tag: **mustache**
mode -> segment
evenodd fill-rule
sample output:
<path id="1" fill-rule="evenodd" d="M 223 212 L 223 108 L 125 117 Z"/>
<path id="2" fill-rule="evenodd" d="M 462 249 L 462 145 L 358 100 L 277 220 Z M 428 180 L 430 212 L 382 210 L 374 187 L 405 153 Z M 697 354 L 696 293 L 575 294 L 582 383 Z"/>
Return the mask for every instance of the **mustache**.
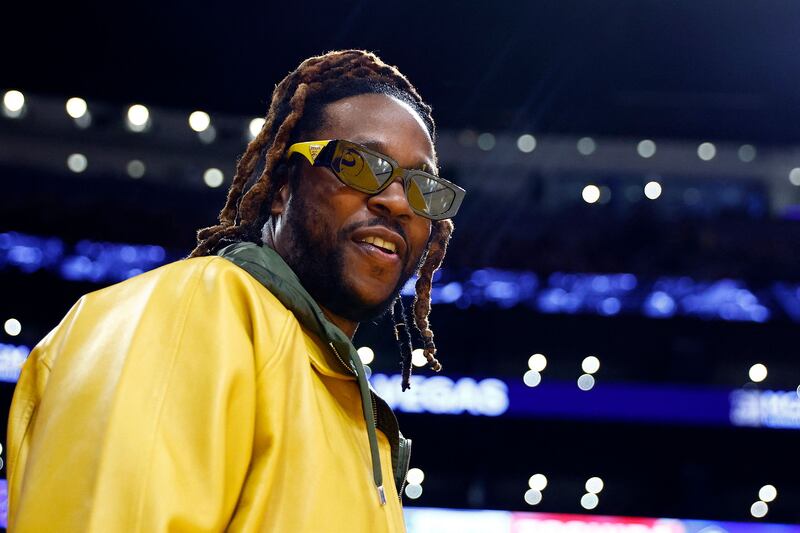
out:
<path id="1" fill-rule="evenodd" d="M 407 234 L 402 226 L 397 222 L 390 219 L 379 217 L 375 217 L 365 221 L 354 223 L 345 227 L 342 231 L 343 235 L 347 235 L 361 228 L 382 226 L 398 234 L 403 240 L 406 246 L 406 250 L 410 251 Z"/>

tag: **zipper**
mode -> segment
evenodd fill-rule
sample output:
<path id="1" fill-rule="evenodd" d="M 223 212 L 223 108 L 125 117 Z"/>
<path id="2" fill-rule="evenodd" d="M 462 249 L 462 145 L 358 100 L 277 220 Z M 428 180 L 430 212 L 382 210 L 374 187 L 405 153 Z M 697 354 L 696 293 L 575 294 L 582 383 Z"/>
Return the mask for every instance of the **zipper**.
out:
<path id="1" fill-rule="evenodd" d="M 375 423 L 375 427 L 377 428 L 378 413 L 377 412 L 377 403 L 375 398 L 375 394 L 370 389 L 370 395 L 372 406 L 373 415 L 373 419 Z"/>
<path id="2" fill-rule="evenodd" d="M 398 499 L 402 505 L 403 492 L 407 482 L 407 475 L 410 464 L 410 456 L 411 440 L 401 437 L 401 440 L 397 443 L 402 454 L 398 461 L 398 466 L 401 470 L 402 474 L 402 480 L 399 492 L 398 493 Z"/>
<path id="3" fill-rule="evenodd" d="M 373 414 L 373 418 L 376 429 L 377 427 L 378 414 L 377 409 L 377 404 L 374 393 L 370 389 L 370 395 L 371 403 Z M 332 342 L 329 344 L 337 358 L 353 375 L 358 375 L 350 366 L 346 365 L 336 349 Z"/>
<path id="4" fill-rule="evenodd" d="M 346 365 L 332 341 L 329 345 L 340 362 L 354 374 L 357 380 L 367 429 L 372 466 L 373 478 L 377 491 L 380 505 L 386 505 L 386 498 L 381 467 L 381 462 L 376 433 L 377 429 L 377 403 L 373 393 L 370 389 L 363 372 L 359 373 L 359 365 L 360 361 L 351 361 L 351 365 Z M 371 403 L 371 410 L 366 406 L 367 401 Z M 368 418 L 371 413 L 373 416 L 371 422 Z"/>
<path id="5" fill-rule="evenodd" d="M 352 374 L 356 376 L 357 376 L 357 372 L 353 369 L 351 365 L 347 365 L 341 357 L 334 345 L 333 342 L 330 342 L 329 345 L 332 349 L 338 360 L 339 360 L 343 367 L 344 367 Z M 374 401 L 373 403 L 373 410 L 374 408 Z"/>

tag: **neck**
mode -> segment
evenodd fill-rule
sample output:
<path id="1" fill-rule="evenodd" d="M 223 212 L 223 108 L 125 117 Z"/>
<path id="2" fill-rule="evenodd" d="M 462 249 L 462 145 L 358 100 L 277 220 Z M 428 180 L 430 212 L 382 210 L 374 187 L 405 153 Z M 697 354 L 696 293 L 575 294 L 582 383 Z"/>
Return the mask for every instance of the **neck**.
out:
<path id="1" fill-rule="evenodd" d="M 327 308 L 320 306 L 323 313 L 327 319 L 341 330 L 352 340 L 353 337 L 358 327 L 359 323 L 345 318 L 332 312 Z"/>
<path id="2" fill-rule="evenodd" d="M 320 305 L 320 307 L 327 319 L 345 333 L 352 340 L 359 324 L 358 322 L 350 320 L 339 315 Z M 287 255 L 281 252 L 276 245 L 274 234 L 274 229 L 275 221 L 271 218 L 264 226 L 262 230 L 262 240 L 265 245 L 273 249 L 286 260 Z"/>

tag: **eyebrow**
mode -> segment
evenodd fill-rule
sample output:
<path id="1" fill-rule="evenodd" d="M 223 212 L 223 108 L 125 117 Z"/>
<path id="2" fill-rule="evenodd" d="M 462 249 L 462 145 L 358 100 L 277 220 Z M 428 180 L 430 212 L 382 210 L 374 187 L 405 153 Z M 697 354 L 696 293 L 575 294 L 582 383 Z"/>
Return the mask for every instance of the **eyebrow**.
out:
<path id="1" fill-rule="evenodd" d="M 356 138 L 351 140 L 351 141 L 381 153 L 388 156 L 387 152 L 389 151 L 389 145 L 379 141 L 364 139 L 360 139 Z M 402 167 L 411 170 L 423 170 L 438 176 L 439 167 L 434 162 L 431 166 L 426 162 L 410 167 Z"/>

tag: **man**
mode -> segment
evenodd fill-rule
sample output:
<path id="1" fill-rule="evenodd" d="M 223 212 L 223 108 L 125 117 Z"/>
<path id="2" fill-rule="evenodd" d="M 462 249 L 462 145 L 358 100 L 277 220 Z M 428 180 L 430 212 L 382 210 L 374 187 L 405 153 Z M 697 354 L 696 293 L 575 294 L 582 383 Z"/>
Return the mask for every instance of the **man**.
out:
<path id="1" fill-rule="evenodd" d="M 411 445 L 400 433 L 392 410 L 368 388 L 363 368 L 350 340 L 360 322 L 391 310 L 401 342 L 406 386 L 410 369 L 410 338 L 398 293 L 407 279 L 419 271 L 414 316 L 431 367 L 440 368 L 429 322 L 431 277 L 442 261 L 464 191 L 437 176 L 434 124 L 428 107 L 403 75 L 368 52 L 349 50 L 307 59 L 276 87 L 264 127 L 241 158 L 218 225 L 201 230 L 192 257 L 85 296 L 29 356 L 15 393 L 9 423 L 9 523 L 12 531 L 168 531 L 387 532 L 404 530 L 400 499 Z"/>

